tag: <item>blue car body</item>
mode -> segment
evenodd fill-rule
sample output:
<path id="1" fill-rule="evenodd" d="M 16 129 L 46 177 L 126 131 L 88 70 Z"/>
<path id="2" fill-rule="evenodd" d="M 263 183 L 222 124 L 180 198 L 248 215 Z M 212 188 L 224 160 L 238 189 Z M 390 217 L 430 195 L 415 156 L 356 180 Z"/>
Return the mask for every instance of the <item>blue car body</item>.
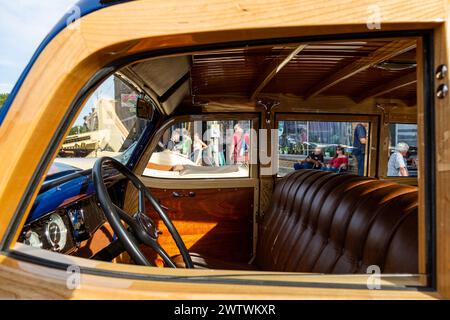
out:
<path id="1" fill-rule="evenodd" d="M 94 189 L 92 179 L 88 176 L 81 176 L 83 177 L 78 177 L 67 182 L 52 188 L 38 195 L 35 201 L 32 209 L 27 219 L 26 224 L 38 219 L 44 215 L 58 208 L 68 199 L 76 196 L 82 193 L 87 195 L 91 195 L 94 193 Z"/>

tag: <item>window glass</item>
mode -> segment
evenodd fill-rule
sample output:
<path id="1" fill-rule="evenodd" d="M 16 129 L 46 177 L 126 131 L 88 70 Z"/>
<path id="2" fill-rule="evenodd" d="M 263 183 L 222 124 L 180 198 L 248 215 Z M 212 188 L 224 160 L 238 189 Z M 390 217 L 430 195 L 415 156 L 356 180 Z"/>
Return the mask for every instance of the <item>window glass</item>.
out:
<path id="1" fill-rule="evenodd" d="M 136 109 L 138 94 L 126 84 L 118 76 L 112 76 L 100 85 L 83 107 L 64 142 L 47 176 L 47 180 L 63 175 L 70 172 L 92 168 L 96 159 L 103 156 L 115 157 L 123 163 L 127 162 L 140 135 L 149 121 L 137 118 Z"/>
<path id="2" fill-rule="evenodd" d="M 390 124 L 389 131 L 390 129 L 390 139 L 389 156 L 387 168 L 387 176 L 392 177 L 417 177 L 418 171 L 417 132 L 417 124 L 404 124 L 397 123 L 393 124 Z"/>
<path id="3" fill-rule="evenodd" d="M 368 154 L 367 149 L 369 124 L 360 122 L 304 121 L 289 121 L 278 121 L 279 145 L 279 166 L 278 175 L 283 176 L 290 172 L 300 169 L 313 169 L 337 172 L 350 172 L 361 175 L 366 175 L 367 171 L 367 158 Z"/>
<path id="4" fill-rule="evenodd" d="M 249 167 L 251 139 L 251 120 L 244 121 L 226 120 L 224 121 L 197 121 L 177 123 L 166 130 L 152 155 L 143 175 L 147 176 L 163 178 L 224 178 L 249 177 Z"/>

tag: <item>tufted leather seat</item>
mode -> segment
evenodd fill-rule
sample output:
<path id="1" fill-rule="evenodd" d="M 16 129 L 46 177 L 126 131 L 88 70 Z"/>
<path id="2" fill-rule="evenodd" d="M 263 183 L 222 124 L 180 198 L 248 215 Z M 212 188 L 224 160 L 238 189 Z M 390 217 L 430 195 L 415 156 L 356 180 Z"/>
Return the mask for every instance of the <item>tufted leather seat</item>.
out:
<path id="1" fill-rule="evenodd" d="M 192 254 L 194 264 L 198 267 L 220 269 L 255 269 L 269 271 L 332 273 L 365 273 L 369 265 L 378 265 L 383 273 L 416 273 L 418 268 L 418 215 L 418 188 L 349 174 L 337 174 L 313 170 L 299 170 L 280 180 L 275 187 L 271 205 L 260 225 L 256 258 L 253 265 L 235 264 Z M 182 268 L 183 263 L 179 256 L 174 261 Z"/>

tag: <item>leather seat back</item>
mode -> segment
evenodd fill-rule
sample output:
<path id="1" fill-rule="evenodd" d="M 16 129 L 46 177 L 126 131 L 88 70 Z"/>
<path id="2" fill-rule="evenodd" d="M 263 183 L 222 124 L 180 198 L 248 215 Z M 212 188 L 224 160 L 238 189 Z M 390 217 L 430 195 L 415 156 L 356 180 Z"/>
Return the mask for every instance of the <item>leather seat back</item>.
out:
<path id="1" fill-rule="evenodd" d="M 315 170 L 298 170 L 280 180 L 275 188 L 270 208 L 266 213 L 259 230 L 256 264 L 262 270 L 298 272 L 339 273 L 366 273 L 368 265 L 378 265 L 383 273 L 417 273 L 418 257 L 418 225 L 418 188 L 349 174 L 337 174 Z"/>

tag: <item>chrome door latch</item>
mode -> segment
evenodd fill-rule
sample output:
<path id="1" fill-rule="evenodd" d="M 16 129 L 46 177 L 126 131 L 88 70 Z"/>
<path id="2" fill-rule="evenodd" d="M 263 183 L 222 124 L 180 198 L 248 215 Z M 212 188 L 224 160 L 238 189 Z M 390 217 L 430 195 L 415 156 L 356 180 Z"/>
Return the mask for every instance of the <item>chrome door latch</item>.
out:
<path id="1" fill-rule="evenodd" d="M 437 98 L 441 99 L 445 98 L 448 94 L 449 89 L 447 85 L 445 84 L 440 84 L 438 88 L 436 94 Z"/>
<path id="2" fill-rule="evenodd" d="M 448 67 L 444 64 L 442 64 L 437 67 L 435 76 L 437 80 L 443 80 L 447 77 L 448 71 Z M 449 89 L 447 84 L 444 83 L 439 85 L 436 92 L 436 98 L 441 99 L 445 98 L 448 94 Z"/>
<path id="3" fill-rule="evenodd" d="M 436 79 L 441 80 L 442 80 L 447 76 L 448 70 L 447 66 L 444 64 L 442 64 L 438 66 L 436 70 Z"/>

